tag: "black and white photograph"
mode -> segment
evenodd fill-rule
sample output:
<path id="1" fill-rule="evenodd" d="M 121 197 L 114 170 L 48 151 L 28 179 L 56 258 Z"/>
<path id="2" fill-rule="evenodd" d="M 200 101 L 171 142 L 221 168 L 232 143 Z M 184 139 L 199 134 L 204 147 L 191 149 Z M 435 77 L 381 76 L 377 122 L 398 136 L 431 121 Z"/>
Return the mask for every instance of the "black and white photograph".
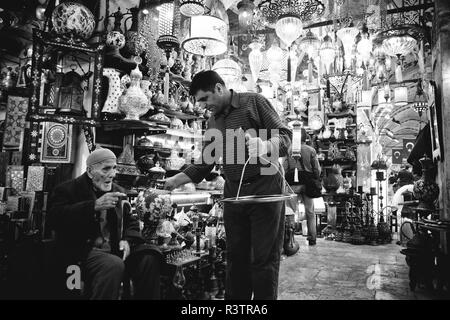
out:
<path id="1" fill-rule="evenodd" d="M 1 0 L 0 5 L 0 301 L 148 301 L 139 307 L 165 312 L 167 318 L 244 318 L 275 319 L 285 311 L 298 313 L 301 307 L 320 314 L 324 301 L 385 301 L 450 300 L 450 142 L 450 90 L 450 0 Z"/>

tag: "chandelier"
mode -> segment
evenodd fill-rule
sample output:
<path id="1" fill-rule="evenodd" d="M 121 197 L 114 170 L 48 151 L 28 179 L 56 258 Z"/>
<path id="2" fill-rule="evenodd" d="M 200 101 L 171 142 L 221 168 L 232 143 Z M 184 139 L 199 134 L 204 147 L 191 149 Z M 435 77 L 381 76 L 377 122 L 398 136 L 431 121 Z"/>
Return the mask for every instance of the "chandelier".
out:
<path id="1" fill-rule="evenodd" d="M 186 16 L 190 17 L 204 14 L 205 12 L 204 0 L 180 0 L 180 5 L 179 3 L 181 15 L 182 14 Z"/>
<path id="2" fill-rule="evenodd" d="M 374 39 L 374 44 L 381 47 L 386 54 L 390 56 L 397 56 L 395 57 L 405 56 L 411 52 L 417 46 L 417 42 L 423 38 L 424 34 L 422 28 L 415 25 L 401 25 L 392 28 L 388 30 L 380 32 Z"/>
<path id="3" fill-rule="evenodd" d="M 269 24 L 273 24 L 277 22 L 280 17 L 286 14 L 294 14 L 299 17 L 302 21 L 306 21 L 314 19 L 321 16 L 323 14 L 325 7 L 321 1 L 317 0 L 262 0 L 258 6 L 258 7 L 261 12 L 263 17 L 267 20 Z"/>

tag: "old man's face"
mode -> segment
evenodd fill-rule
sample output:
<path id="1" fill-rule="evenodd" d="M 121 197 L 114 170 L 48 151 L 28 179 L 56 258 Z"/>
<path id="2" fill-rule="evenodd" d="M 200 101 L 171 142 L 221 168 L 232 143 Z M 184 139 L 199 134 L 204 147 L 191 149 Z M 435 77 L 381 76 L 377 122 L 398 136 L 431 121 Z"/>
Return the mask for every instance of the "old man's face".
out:
<path id="1" fill-rule="evenodd" d="M 112 190 L 112 186 L 113 180 L 116 174 L 116 160 L 109 159 L 100 163 L 87 168 L 88 175 L 91 179 L 94 186 L 97 190 L 104 192 L 109 192 Z"/>

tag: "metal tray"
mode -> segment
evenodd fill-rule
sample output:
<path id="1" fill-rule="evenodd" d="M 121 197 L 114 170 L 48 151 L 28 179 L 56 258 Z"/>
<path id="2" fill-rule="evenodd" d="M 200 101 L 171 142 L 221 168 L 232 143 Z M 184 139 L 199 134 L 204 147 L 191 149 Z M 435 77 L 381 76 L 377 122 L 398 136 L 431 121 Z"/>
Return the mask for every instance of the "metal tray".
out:
<path id="1" fill-rule="evenodd" d="M 222 199 L 221 201 L 224 203 L 241 204 L 248 204 L 267 203 L 287 200 L 290 199 L 297 197 L 297 194 L 276 194 L 274 195 L 258 195 L 242 196 Z"/>

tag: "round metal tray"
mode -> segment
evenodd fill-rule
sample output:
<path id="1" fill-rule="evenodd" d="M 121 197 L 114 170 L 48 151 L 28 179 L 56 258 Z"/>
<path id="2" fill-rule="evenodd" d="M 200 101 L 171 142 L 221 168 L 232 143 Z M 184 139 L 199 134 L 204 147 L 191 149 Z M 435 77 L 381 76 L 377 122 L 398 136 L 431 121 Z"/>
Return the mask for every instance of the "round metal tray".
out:
<path id="1" fill-rule="evenodd" d="M 264 195 L 258 195 L 242 196 L 222 199 L 221 201 L 224 203 L 242 204 L 265 203 L 281 201 L 287 200 L 292 198 L 297 197 L 297 194 L 292 193 L 294 194 L 286 194 Z"/>

